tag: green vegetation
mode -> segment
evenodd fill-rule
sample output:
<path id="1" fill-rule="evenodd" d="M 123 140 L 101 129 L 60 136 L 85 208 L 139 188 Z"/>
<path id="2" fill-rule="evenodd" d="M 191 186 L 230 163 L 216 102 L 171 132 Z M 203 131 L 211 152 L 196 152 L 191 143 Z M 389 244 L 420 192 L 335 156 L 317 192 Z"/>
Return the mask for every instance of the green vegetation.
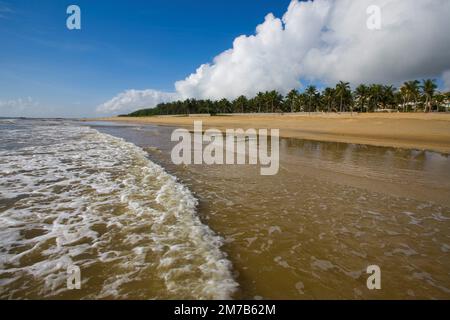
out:
<path id="1" fill-rule="evenodd" d="M 326 88 L 320 93 L 315 86 L 308 86 L 302 94 L 296 90 L 292 90 L 284 97 L 276 91 L 261 92 L 251 99 L 241 96 L 232 101 L 225 99 L 215 101 L 190 99 L 160 104 L 154 108 L 142 109 L 124 116 L 137 117 L 144 116 L 167 115 L 208 114 L 212 115 L 234 113 L 277 113 L 300 112 L 380 112 L 384 111 L 405 112 L 420 112 L 447 111 L 450 106 L 450 93 L 440 93 L 436 91 L 437 87 L 435 80 L 427 80 L 420 82 L 416 80 L 405 82 L 399 90 L 391 86 L 377 84 L 369 85 L 360 85 L 352 91 L 348 82 L 340 81 L 335 88 Z"/>

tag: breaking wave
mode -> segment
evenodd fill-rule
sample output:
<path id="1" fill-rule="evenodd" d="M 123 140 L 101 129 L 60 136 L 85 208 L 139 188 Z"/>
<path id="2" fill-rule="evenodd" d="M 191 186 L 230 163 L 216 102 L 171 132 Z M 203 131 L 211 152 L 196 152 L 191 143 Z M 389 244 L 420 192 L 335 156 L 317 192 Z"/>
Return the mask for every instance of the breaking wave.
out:
<path id="1" fill-rule="evenodd" d="M 0 147 L 0 273 L 0 298 L 68 297 L 72 298 L 215 299 L 229 299 L 237 288 L 231 269 L 231 264 L 221 250 L 222 239 L 200 221 L 196 211 L 197 201 L 190 191 L 160 166 L 150 161 L 142 149 L 121 139 L 88 128 L 66 123 L 31 124 L 1 130 L 1 140 L 6 147 Z M 67 268 L 73 264 L 81 268 L 82 289 L 72 293 L 66 290 Z"/>

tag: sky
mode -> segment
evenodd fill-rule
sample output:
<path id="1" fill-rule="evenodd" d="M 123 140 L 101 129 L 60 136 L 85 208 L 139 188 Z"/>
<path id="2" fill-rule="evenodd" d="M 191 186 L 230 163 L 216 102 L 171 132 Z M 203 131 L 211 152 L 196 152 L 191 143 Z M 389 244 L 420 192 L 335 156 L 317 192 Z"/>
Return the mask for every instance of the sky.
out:
<path id="1" fill-rule="evenodd" d="M 265 0 L 191 1 L 165 0 L 137 1 L 75 0 L 71 2 L 55 0 L 28 1 L 22 0 L 0 0 L 0 116 L 59 117 L 89 117 L 126 113 L 142 107 L 151 107 L 160 102 L 189 98 L 231 99 L 241 95 L 251 96 L 260 91 L 276 89 L 283 93 L 312 83 L 320 87 L 344 80 L 353 84 L 377 82 L 398 85 L 403 81 L 415 78 L 436 78 L 441 90 L 450 89 L 450 0 L 317 0 L 313 1 Z M 66 9 L 73 3 L 81 8 L 81 30 L 69 30 L 66 25 Z M 380 29 L 369 28 L 366 21 L 374 16 L 366 11 L 373 3 L 380 8 Z"/>

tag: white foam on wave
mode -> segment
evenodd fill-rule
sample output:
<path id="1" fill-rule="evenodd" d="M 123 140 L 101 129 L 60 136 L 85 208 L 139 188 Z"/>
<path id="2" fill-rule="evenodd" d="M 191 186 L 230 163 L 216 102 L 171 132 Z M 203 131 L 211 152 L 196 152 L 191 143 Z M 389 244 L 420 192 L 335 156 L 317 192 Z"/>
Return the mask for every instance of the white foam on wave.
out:
<path id="1" fill-rule="evenodd" d="M 221 250 L 222 239 L 200 221 L 196 211 L 197 201 L 189 190 L 161 167 L 148 159 L 146 153 L 136 145 L 86 127 L 68 126 L 33 126 L 27 130 L 15 130 L 16 139 L 31 138 L 26 147 L 0 151 L 0 240 L 2 244 L 0 251 L 0 298 L 36 296 L 54 297 L 65 293 L 66 268 L 73 264 L 80 266 L 83 276 L 84 297 L 91 298 L 111 297 L 222 299 L 230 299 L 237 286 L 231 271 L 231 265 Z M 148 287 L 140 285 L 148 282 Z"/>
<path id="2" fill-rule="evenodd" d="M 0 123 L 7 124 L 15 124 L 17 121 L 17 119 L 13 119 L 1 118 L 0 121 Z"/>

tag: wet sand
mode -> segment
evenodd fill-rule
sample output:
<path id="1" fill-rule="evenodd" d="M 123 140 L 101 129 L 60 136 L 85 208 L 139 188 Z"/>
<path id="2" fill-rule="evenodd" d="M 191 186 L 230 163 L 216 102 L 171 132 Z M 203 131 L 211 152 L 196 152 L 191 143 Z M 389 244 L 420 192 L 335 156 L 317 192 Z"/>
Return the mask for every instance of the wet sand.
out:
<path id="1" fill-rule="evenodd" d="M 153 124 L 192 128 L 194 121 L 203 120 L 203 129 L 214 128 L 222 129 L 231 128 L 279 128 L 281 137 L 321 141 L 341 142 L 348 143 L 433 151 L 444 153 L 450 153 L 450 114 L 435 114 L 413 113 L 404 114 L 396 113 L 386 114 L 319 114 L 249 115 L 217 116 L 212 117 L 202 116 L 166 116 L 130 118 L 121 118 L 117 117 L 96 119 L 101 120 L 148 124 Z"/>
<path id="2" fill-rule="evenodd" d="M 175 143 L 169 140 L 174 127 L 100 122 L 92 126 L 102 132 L 123 138 L 143 148 L 153 162 L 160 164 L 190 189 L 199 201 L 197 212 L 202 222 L 223 238 L 222 250 L 231 262 L 233 273 L 239 287 L 233 298 L 250 299 L 448 299 L 450 295 L 449 255 L 450 205 L 450 161 L 448 156 L 432 152 L 331 142 L 319 142 L 287 138 L 280 139 L 280 172 L 275 176 L 260 176 L 259 166 L 243 165 L 201 165 L 177 166 L 172 163 L 170 153 Z M 382 290 L 368 290 L 366 268 L 374 264 L 380 266 L 382 273 Z"/>

